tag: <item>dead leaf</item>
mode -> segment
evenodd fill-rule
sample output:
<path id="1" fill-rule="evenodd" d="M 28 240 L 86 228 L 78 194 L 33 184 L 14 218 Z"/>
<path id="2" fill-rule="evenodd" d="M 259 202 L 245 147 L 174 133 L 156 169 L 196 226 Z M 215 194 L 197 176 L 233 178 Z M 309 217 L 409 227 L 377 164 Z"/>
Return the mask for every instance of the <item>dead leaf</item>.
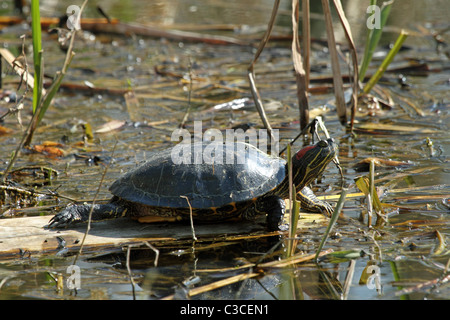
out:
<path id="1" fill-rule="evenodd" d="M 0 127 L 0 136 L 7 135 L 7 134 L 11 134 L 13 131 L 14 130 L 1 126 Z"/>
<path id="2" fill-rule="evenodd" d="M 36 152 L 44 154 L 52 157 L 61 157 L 65 155 L 65 154 L 64 150 L 60 149 L 59 147 L 51 146 L 47 146 L 44 144 L 40 145 L 36 145 L 32 147 L 32 151 L 33 150 Z"/>
<path id="3" fill-rule="evenodd" d="M 124 126 L 126 122 L 127 121 L 113 120 L 104 124 L 99 128 L 94 132 L 96 133 L 107 133 L 118 129 Z"/>

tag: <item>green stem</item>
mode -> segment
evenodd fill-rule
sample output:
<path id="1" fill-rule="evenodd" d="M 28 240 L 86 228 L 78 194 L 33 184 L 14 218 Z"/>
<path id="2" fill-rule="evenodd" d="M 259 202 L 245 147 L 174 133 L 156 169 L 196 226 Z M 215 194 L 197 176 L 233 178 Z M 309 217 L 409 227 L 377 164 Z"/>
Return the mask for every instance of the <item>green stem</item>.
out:
<path id="1" fill-rule="evenodd" d="M 369 65 L 372 59 L 373 53 L 374 53 L 382 34 L 384 26 L 385 26 L 390 13 L 390 11 L 393 1 L 383 2 L 380 12 L 380 27 L 371 29 L 369 27 L 366 40 L 366 44 L 362 63 L 360 67 L 359 76 L 360 81 L 364 81 L 364 78 Z M 376 5 L 377 1 L 375 0 L 371 0 L 370 6 Z"/>
<path id="2" fill-rule="evenodd" d="M 393 47 L 388 54 L 376 72 L 367 83 L 363 89 L 364 93 L 369 93 L 373 87 L 379 80 L 382 76 L 391 62 L 392 62 L 396 54 L 397 54 L 406 38 L 407 38 L 408 34 L 405 30 L 402 30 Z"/>
<path id="3" fill-rule="evenodd" d="M 39 7 L 39 0 L 31 0 L 32 32 L 33 51 L 34 67 L 34 77 L 33 100 L 33 112 L 35 112 L 40 101 L 41 97 L 41 91 L 39 90 L 42 86 L 41 85 L 41 75 L 42 71 L 41 68 L 42 56 L 40 53 L 42 49 L 41 32 L 41 27 Z"/>

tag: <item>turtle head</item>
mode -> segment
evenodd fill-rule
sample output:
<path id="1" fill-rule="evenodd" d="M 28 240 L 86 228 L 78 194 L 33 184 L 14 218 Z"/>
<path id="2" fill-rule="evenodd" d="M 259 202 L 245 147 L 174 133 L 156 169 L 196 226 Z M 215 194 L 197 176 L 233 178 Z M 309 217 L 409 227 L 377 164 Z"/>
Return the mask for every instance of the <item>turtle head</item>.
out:
<path id="1" fill-rule="evenodd" d="M 323 172 L 328 164 L 332 161 L 336 154 L 337 150 L 337 145 L 332 138 L 320 141 L 314 145 L 308 146 L 298 151 L 292 158 L 293 171 L 293 180 L 298 190 L 309 184 Z"/>

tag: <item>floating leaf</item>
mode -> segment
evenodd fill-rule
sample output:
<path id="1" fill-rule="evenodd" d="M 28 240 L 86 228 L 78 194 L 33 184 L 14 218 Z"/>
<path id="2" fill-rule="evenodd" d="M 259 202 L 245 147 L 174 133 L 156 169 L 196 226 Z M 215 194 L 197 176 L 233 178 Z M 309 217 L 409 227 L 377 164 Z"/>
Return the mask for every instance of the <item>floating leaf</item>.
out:
<path id="1" fill-rule="evenodd" d="M 113 131 L 118 129 L 124 126 L 126 122 L 126 121 L 113 120 L 109 122 L 104 124 L 98 129 L 94 132 L 97 133 L 105 133 Z"/>

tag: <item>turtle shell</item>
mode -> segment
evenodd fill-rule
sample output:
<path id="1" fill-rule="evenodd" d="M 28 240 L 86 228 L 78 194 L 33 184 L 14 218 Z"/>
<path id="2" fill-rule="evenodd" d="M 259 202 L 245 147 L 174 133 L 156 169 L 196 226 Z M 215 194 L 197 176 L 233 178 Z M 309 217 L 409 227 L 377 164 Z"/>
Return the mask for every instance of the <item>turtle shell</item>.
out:
<path id="1" fill-rule="evenodd" d="M 156 153 L 143 165 L 121 177 L 111 185 L 110 190 L 115 196 L 128 201 L 155 207 L 184 208 L 189 208 L 186 199 L 180 196 L 187 197 L 192 208 L 198 209 L 217 208 L 235 202 L 249 201 L 261 196 L 274 189 L 282 182 L 286 175 L 286 163 L 283 159 L 269 155 L 249 144 L 238 142 L 231 144 L 208 142 L 189 144 L 179 144 L 172 148 Z"/>

